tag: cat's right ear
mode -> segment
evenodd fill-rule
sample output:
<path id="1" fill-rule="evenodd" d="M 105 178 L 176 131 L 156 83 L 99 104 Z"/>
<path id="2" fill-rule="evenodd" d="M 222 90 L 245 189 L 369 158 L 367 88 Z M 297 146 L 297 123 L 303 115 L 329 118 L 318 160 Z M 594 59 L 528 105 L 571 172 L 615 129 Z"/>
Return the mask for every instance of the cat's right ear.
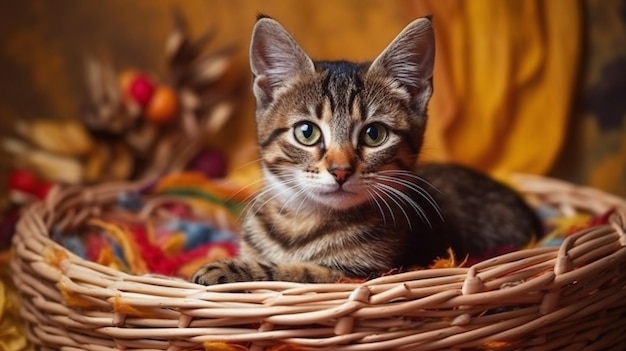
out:
<path id="1" fill-rule="evenodd" d="M 303 73 L 314 71 L 314 64 L 290 34 L 276 21 L 268 17 L 262 17 L 257 22 L 253 30 L 250 51 L 250 64 L 254 79 L 253 88 L 257 103 L 257 108 L 264 109 L 273 101 L 278 90 L 288 84 L 290 80 Z"/>
<path id="2" fill-rule="evenodd" d="M 427 103 L 432 93 L 432 80 L 434 63 L 435 45 L 434 35 L 431 18 L 426 17 L 415 20 L 405 27 L 371 65 L 368 73 L 386 76 L 397 82 L 407 90 L 411 97 L 411 106 L 419 116 L 425 117 Z"/>

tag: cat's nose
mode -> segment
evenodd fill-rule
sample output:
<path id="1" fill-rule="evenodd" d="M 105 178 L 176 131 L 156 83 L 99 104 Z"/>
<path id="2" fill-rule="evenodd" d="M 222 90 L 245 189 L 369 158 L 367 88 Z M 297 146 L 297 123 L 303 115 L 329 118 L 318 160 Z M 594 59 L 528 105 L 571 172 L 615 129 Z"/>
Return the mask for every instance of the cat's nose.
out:
<path id="1" fill-rule="evenodd" d="M 353 168 L 351 167 L 332 167 L 327 170 L 333 175 L 333 176 L 338 184 L 342 184 L 346 182 L 353 172 Z"/>

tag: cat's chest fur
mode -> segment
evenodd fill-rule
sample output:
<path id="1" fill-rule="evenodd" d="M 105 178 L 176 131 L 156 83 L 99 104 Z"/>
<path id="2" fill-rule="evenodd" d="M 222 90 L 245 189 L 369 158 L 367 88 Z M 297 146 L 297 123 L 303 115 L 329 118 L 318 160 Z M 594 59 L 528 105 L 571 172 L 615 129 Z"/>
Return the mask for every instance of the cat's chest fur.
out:
<path id="1" fill-rule="evenodd" d="M 246 257 L 256 257 L 278 262 L 308 262 L 343 271 L 352 276 L 366 276 L 374 272 L 382 272 L 397 264 L 398 252 L 404 249 L 407 226 L 401 225 L 392 236 L 388 230 L 394 226 L 385 219 L 367 204 L 356 208 L 341 211 L 318 208 L 314 205 L 304 203 L 299 207 L 272 198 L 271 193 L 253 200 L 257 203 L 251 206 L 244 222 L 241 247 L 241 256 Z"/>

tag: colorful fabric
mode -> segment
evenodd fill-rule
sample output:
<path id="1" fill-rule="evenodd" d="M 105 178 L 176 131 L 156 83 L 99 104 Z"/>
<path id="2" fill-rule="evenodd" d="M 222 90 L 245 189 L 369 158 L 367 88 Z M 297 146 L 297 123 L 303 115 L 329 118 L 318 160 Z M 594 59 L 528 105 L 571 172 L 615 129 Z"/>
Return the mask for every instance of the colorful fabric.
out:
<path id="1" fill-rule="evenodd" d="M 70 232 L 54 231 L 53 238 L 69 250 L 85 259 L 125 272 L 138 275 L 150 273 L 185 278 L 189 278 L 197 268 L 211 261 L 236 256 L 241 214 L 252 193 L 230 183 L 217 182 L 195 173 L 184 173 L 165 177 L 144 192 L 124 193 L 119 195 L 116 210 L 99 218 L 91 219 L 83 228 Z M 607 222 L 607 215 L 593 217 L 587 214 L 565 217 L 551 207 L 546 206 L 536 209 L 545 224 L 546 235 L 528 245 L 528 247 L 557 246 L 570 234 L 586 227 Z M 452 252 L 434 262 L 430 268 L 440 268 L 471 265 L 487 258 L 512 252 L 521 248 L 508 246 L 484 253 L 479 257 L 458 257 Z M 139 214 L 146 210 L 150 206 L 153 215 L 146 219 L 140 218 Z"/>
<path id="2" fill-rule="evenodd" d="M 82 258 L 122 271 L 137 275 L 150 273 L 185 278 L 189 278 L 198 267 L 211 261 L 235 256 L 237 252 L 237 244 L 240 227 L 239 218 L 246 202 L 251 195 L 251 190 L 242 189 L 227 182 L 208 179 L 198 173 L 183 173 L 165 177 L 149 188 L 138 192 L 120 193 L 115 209 L 101 218 L 91 219 L 82 227 L 72 231 L 53 230 L 53 239 Z M 139 215 L 149 207 L 152 214 L 146 219 Z"/>

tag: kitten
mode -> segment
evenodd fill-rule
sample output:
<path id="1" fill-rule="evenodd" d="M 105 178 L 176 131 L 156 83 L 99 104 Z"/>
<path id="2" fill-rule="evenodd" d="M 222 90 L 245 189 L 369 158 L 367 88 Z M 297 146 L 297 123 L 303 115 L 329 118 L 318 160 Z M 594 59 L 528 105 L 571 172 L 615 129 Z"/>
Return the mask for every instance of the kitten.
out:
<path id="1" fill-rule="evenodd" d="M 250 205 L 243 224 L 240 258 L 208 264 L 195 273 L 192 281 L 205 285 L 252 280 L 279 280 L 301 282 L 334 282 L 342 278 L 371 278 L 393 270 L 401 271 L 430 264 L 435 258 L 445 256 L 449 247 L 460 257 L 481 255 L 504 246 L 519 248 L 541 231 L 541 225 L 530 208 L 513 191 L 477 172 L 455 165 L 425 165 L 414 167 L 421 148 L 427 121 L 426 107 L 432 92 L 432 76 L 435 50 L 433 29 L 429 18 L 420 18 L 409 24 L 373 62 L 360 64 L 343 61 L 312 61 L 283 27 L 272 19 L 262 16 L 255 25 L 250 48 L 253 89 L 257 104 L 256 117 L 260 155 L 265 186 Z"/>

